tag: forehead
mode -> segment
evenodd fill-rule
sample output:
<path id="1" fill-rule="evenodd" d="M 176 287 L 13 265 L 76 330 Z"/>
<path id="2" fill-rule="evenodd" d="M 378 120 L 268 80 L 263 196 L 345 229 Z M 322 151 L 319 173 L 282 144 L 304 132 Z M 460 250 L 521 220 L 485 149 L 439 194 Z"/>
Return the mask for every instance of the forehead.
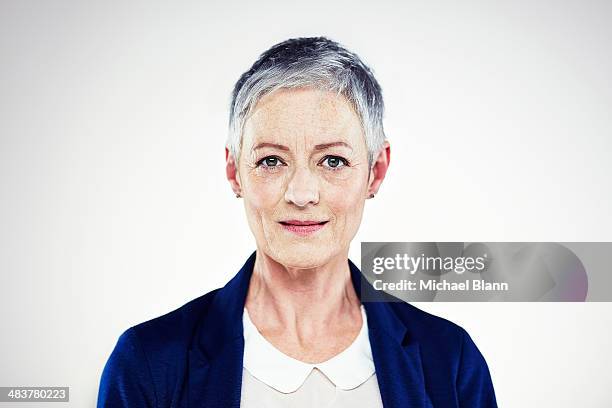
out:
<path id="1" fill-rule="evenodd" d="M 344 96 L 333 92 L 310 88 L 288 88 L 278 90 L 266 95 L 259 100 L 245 124 L 243 138 L 245 144 L 253 144 L 261 142 L 303 142 L 308 145 L 329 142 L 343 141 L 352 145 L 364 142 L 362 128 L 359 116 Z"/>

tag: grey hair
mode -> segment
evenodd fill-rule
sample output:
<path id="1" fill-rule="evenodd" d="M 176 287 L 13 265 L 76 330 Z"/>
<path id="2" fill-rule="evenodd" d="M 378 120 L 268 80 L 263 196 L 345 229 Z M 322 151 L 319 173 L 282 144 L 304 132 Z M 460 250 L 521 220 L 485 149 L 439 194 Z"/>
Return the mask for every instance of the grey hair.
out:
<path id="1" fill-rule="evenodd" d="M 290 39 L 273 46 L 262 54 L 249 70 L 242 74 L 234 86 L 230 108 L 229 132 L 226 144 L 232 155 L 238 160 L 240 152 L 243 128 L 246 120 L 259 100 L 265 95 L 282 88 L 310 87 L 335 92 L 344 96 L 355 110 L 360 118 L 367 148 L 369 165 L 373 165 L 376 153 L 382 148 L 385 138 L 382 120 L 384 111 L 384 106 L 381 88 L 369 67 L 364 64 L 360 58 L 337 43 L 325 37 L 311 37 Z"/>

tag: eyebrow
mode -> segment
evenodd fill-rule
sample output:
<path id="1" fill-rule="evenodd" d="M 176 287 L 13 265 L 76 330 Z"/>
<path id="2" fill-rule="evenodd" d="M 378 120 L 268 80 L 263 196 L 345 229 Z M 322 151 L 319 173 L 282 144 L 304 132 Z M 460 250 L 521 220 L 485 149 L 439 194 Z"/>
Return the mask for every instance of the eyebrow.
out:
<path id="1" fill-rule="evenodd" d="M 342 146 L 349 148 L 351 151 L 352 149 L 352 147 L 348 144 L 344 142 L 340 141 L 337 142 L 336 142 L 321 144 L 315 145 L 315 150 L 323 150 L 329 148 L 329 147 Z"/>
<path id="2" fill-rule="evenodd" d="M 291 150 L 287 147 L 283 145 L 273 143 L 264 142 L 257 144 L 252 150 L 254 151 L 262 148 L 269 147 L 275 148 L 281 150 L 287 151 Z"/>
<path id="3" fill-rule="evenodd" d="M 318 151 L 320 150 L 324 150 L 331 147 L 339 146 L 343 146 L 348 148 L 352 151 L 352 147 L 348 144 L 339 140 L 338 142 L 334 142 L 315 145 L 314 149 Z M 254 151 L 263 148 L 270 147 L 285 151 L 291 150 L 286 146 L 274 143 L 263 142 L 256 145 L 253 149 Z"/>

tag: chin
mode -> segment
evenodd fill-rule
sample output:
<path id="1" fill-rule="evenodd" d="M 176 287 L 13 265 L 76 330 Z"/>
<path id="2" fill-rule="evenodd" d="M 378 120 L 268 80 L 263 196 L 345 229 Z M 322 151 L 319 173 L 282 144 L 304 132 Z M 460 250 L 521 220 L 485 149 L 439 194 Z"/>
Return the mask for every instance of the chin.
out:
<path id="1" fill-rule="evenodd" d="M 329 245 L 303 243 L 297 244 L 285 245 L 281 247 L 271 247 L 271 257 L 277 262 L 287 267 L 302 268 L 314 268 L 326 264 L 334 256 Z"/>

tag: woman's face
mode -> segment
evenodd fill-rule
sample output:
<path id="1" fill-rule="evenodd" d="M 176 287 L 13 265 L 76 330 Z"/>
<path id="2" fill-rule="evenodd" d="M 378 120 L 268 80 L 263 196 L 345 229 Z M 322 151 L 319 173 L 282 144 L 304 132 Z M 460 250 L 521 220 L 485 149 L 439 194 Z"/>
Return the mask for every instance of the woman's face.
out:
<path id="1" fill-rule="evenodd" d="M 322 265 L 338 255 L 346 256 L 350 242 L 356 233 L 360 224 L 365 200 L 368 196 L 368 175 L 369 171 L 366 145 L 359 117 L 344 97 L 331 92 L 307 88 L 279 90 L 265 96 L 260 100 L 245 124 L 237 177 L 243 198 L 249 225 L 260 248 L 274 260 L 288 267 L 308 268 Z"/>

